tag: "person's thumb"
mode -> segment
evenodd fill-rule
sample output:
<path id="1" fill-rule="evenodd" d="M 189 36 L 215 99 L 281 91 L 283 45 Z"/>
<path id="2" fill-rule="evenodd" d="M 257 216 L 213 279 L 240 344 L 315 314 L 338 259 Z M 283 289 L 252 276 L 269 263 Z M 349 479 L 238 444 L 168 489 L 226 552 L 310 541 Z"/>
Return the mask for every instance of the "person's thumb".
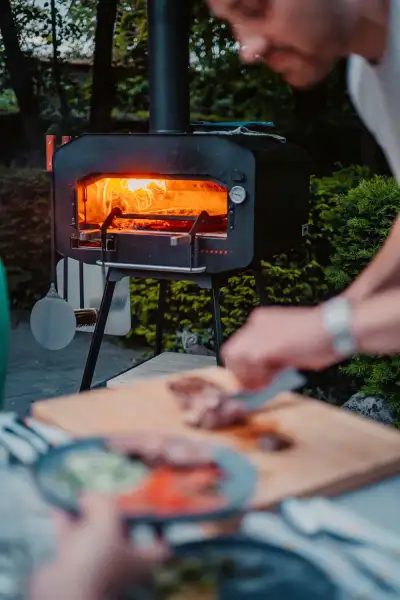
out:
<path id="1" fill-rule="evenodd" d="M 82 495 L 79 502 L 83 517 L 86 523 L 106 529 L 110 526 L 120 521 L 120 516 L 117 505 L 116 500 L 105 495 L 97 494 L 89 494 L 87 495 Z"/>

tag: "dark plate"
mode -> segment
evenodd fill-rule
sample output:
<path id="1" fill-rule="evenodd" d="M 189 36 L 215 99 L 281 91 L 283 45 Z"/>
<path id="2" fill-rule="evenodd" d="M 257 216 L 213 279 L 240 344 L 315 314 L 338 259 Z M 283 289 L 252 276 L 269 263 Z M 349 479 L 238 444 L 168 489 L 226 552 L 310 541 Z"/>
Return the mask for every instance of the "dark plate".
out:
<path id="1" fill-rule="evenodd" d="M 222 471 L 223 475 L 221 482 L 221 493 L 226 500 L 222 506 L 207 512 L 164 513 L 161 515 L 154 512 L 143 513 L 134 512 L 121 516 L 132 524 L 137 523 L 165 524 L 180 521 L 192 522 L 197 521 L 209 521 L 231 516 L 242 511 L 251 499 L 254 493 L 257 478 L 255 469 L 244 457 L 226 448 L 217 446 L 206 446 L 211 454 L 211 460 Z M 56 448 L 40 458 L 33 469 L 37 485 L 44 498 L 52 505 L 75 515 L 79 515 L 78 500 L 78 494 L 64 490 L 60 484 L 51 478 L 52 474 L 62 470 L 65 457 L 69 454 L 77 452 L 108 449 L 108 438 L 91 438 L 77 441 L 69 445 Z M 185 438 L 165 436 L 164 439 L 178 441 Z"/>
<path id="2" fill-rule="evenodd" d="M 209 540 L 182 544 L 174 547 L 174 553 L 175 557 L 199 559 L 212 566 L 219 558 L 228 558 L 234 562 L 236 572 L 227 576 L 220 576 L 218 581 L 218 599 L 227 600 L 339 600 L 339 590 L 327 574 L 311 562 L 294 552 L 243 536 L 228 536 Z"/>

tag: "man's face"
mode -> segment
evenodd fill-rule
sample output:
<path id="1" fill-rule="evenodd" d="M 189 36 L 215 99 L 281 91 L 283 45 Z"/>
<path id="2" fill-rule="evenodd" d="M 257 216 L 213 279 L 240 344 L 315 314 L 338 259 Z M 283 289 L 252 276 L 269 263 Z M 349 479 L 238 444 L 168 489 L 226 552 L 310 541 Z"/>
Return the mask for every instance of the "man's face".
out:
<path id="1" fill-rule="evenodd" d="M 264 61 L 270 68 L 281 74 L 288 83 L 295 87 L 303 88 L 313 85 L 329 73 L 335 62 L 342 54 L 349 25 L 348 20 L 350 15 L 346 14 L 346 3 L 342 0 L 208 0 L 211 9 L 217 17 L 229 22 L 240 45 L 242 59 L 246 62 Z"/>

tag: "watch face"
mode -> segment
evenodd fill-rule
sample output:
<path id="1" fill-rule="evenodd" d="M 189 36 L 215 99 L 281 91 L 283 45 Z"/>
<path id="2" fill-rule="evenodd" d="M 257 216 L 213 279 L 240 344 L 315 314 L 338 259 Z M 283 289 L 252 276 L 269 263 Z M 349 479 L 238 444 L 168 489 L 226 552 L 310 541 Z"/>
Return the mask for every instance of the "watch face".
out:
<path id="1" fill-rule="evenodd" d="M 30 557 L 27 546 L 19 542 L 0 540 L 0 600 L 24 600 L 27 596 L 27 589 L 31 563 Z"/>

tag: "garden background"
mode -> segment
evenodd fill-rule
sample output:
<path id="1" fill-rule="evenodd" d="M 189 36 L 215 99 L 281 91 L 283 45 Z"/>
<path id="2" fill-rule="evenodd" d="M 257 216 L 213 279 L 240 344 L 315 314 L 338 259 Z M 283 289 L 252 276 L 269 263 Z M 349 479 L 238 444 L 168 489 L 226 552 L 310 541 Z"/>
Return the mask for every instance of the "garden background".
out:
<path id="1" fill-rule="evenodd" d="M 75 135 L 82 132 L 147 131 L 148 124 L 146 0 L 2 0 L 0 15 L 0 201 L 0 253 L 7 267 L 13 309 L 28 309 L 47 291 L 49 280 L 49 181 L 45 171 L 44 134 Z M 244 67 L 239 61 L 236 46 L 226 25 L 212 19 L 203 0 L 194 0 L 194 14 L 191 41 L 191 103 L 193 120 L 259 120 L 275 122 L 277 131 L 307 150 L 311 159 L 314 173 L 310 189 L 310 235 L 302 248 L 264 264 L 270 302 L 274 304 L 314 304 L 336 293 L 347 285 L 377 252 L 399 210 L 400 190 L 389 174 L 387 165 L 379 148 L 357 117 L 346 92 L 346 62 L 342 61 L 322 84 L 306 92 L 295 91 L 262 65 Z M 388 399 L 395 411 L 400 413 L 399 358 L 363 357 L 315 376 L 310 383 L 311 392 L 326 401 L 342 403 L 358 390 Z M 188 328 L 199 333 L 203 342 L 212 346 L 208 298 L 187 283 L 174 283 L 167 314 L 168 348 L 179 348 L 176 333 Z M 153 342 L 157 290 L 153 281 L 132 283 L 133 329 L 125 343 Z M 223 292 L 223 322 L 226 335 L 231 334 L 246 317 L 256 301 L 251 275 L 232 278 Z"/>

